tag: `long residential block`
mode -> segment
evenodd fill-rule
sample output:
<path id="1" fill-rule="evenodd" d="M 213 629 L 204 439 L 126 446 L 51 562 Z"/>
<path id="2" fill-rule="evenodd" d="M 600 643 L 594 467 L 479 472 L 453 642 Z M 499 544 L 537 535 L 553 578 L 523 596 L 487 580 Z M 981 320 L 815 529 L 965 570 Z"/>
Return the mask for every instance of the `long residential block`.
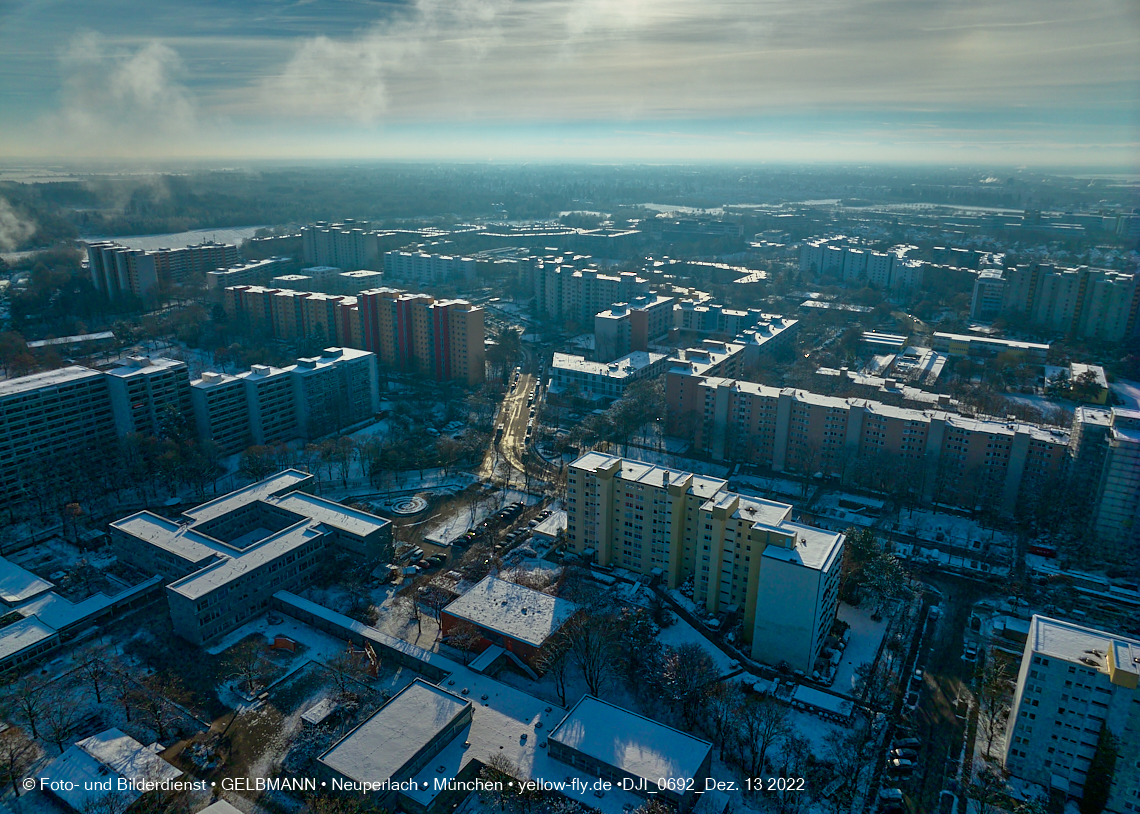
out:
<path id="1" fill-rule="evenodd" d="M 726 481 L 591 451 L 570 464 L 567 491 L 567 536 L 569 549 L 597 563 L 661 577 L 670 589 L 693 579 L 693 599 L 713 614 L 735 610 L 742 615 L 744 633 L 754 659 L 770 664 L 785 663 L 810 675 L 836 614 L 844 535 L 791 521 L 791 505 L 743 496 L 728 490 Z"/>

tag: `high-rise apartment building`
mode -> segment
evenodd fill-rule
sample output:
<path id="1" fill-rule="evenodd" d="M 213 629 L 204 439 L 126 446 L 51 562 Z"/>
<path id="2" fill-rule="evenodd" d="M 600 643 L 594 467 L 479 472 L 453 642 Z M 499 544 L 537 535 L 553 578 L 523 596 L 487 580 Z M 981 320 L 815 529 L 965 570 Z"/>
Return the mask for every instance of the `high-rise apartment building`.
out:
<path id="1" fill-rule="evenodd" d="M 472 283 L 476 277 L 477 263 L 473 258 L 422 252 L 389 251 L 384 254 L 384 272 L 395 279 L 427 283 L 438 282 L 457 277 Z"/>
<path id="2" fill-rule="evenodd" d="M 841 279 L 845 282 L 856 283 L 861 282 L 885 289 L 909 290 L 921 287 L 929 263 L 906 256 L 915 247 L 909 246 L 896 246 L 886 253 L 849 245 L 850 239 L 842 235 L 831 238 L 819 238 L 807 241 L 800 246 L 799 267 L 801 271 L 812 271 Z"/>
<path id="3" fill-rule="evenodd" d="M 474 387 L 485 379 L 484 310 L 463 300 L 436 300 L 430 296 L 389 288 L 371 289 L 353 297 L 249 286 L 236 286 L 226 289 L 223 301 L 229 318 L 245 321 L 253 328 L 282 339 L 293 339 L 321 335 L 343 347 L 367 350 L 376 354 L 381 364 L 400 370 L 414 371 L 441 381 L 457 380 Z"/>
<path id="4" fill-rule="evenodd" d="M 363 347 L 377 354 L 382 363 L 400 369 L 413 370 L 440 380 L 459 380 L 472 387 L 482 382 L 485 374 L 484 310 L 463 300 L 437 300 L 425 294 L 411 294 L 395 289 L 376 289 L 360 293 L 358 303 Z"/>
<path id="5" fill-rule="evenodd" d="M 740 612 L 752 658 L 770 664 L 783 663 L 809 674 L 816 669 L 816 660 L 836 615 L 844 535 L 793 522 L 790 505 L 742 496 L 727 490 L 726 481 L 598 453 L 586 453 L 570 465 L 567 489 L 567 533 L 569 549 L 602 565 L 620 567 L 640 574 L 660 576 L 671 589 L 692 578 L 694 600 L 711 613 Z"/>
<path id="6" fill-rule="evenodd" d="M 1003 314 L 1022 319 L 1029 324 L 1065 335 L 1116 342 L 1135 336 L 1140 330 L 1140 275 L 1090 267 L 1064 268 L 1049 264 L 1035 263 L 1003 269 L 982 269 L 975 282 L 970 314 L 976 318 L 988 318 Z"/>
<path id="7" fill-rule="evenodd" d="M 534 293 L 538 310 L 550 318 L 591 324 L 596 314 L 611 307 L 617 303 L 627 303 L 638 296 L 649 294 L 647 281 L 630 272 L 623 272 L 616 275 L 606 275 L 594 269 L 579 270 L 568 264 L 544 263 L 536 267 L 534 273 Z"/>
<path id="8" fill-rule="evenodd" d="M 190 393 L 195 425 L 199 438 L 213 440 L 222 455 L 231 455 L 242 451 L 252 444 L 249 412 L 246 395 L 246 385 L 242 379 L 231 375 L 213 372 L 204 372 L 201 378 L 190 383 Z"/>
<path id="9" fill-rule="evenodd" d="M 82 456 L 99 454 L 100 448 L 115 441 L 116 423 L 106 375 L 77 365 L 55 370 L 0 382 L 0 501 L 17 499 L 37 488 L 37 466 L 54 466 L 53 461 L 61 456 L 78 461 Z"/>
<path id="10" fill-rule="evenodd" d="M 87 251 L 89 270 L 94 287 L 113 300 L 128 294 L 139 297 L 144 297 L 154 292 L 160 279 L 178 283 L 239 264 L 240 258 L 236 245 L 208 242 L 176 249 L 161 249 L 153 251 L 131 249 L 109 241 L 100 241 L 88 245 Z M 245 281 L 235 279 L 229 284 Z"/>
<path id="11" fill-rule="evenodd" d="M 709 453 L 715 460 L 741 460 L 780 471 L 843 476 L 852 468 L 891 463 L 892 470 L 909 472 L 912 487 L 928 500 L 971 508 L 984 504 L 1010 514 L 1027 488 L 1060 475 L 1067 459 L 1069 434 L 1019 422 L 970 418 L 940 411 L 895 407 L 867 399 L 829 397 L 791 388 L 777 388 L 700 372 L 706 363 L 677 359 L 669 369 L 666 382 L 667 420 L 671 431 L 691 436 L 695 448 Z"/>
<path id="12" fill-rule="evenodd" d="M 635 351 L 648 351 L 650 341 L 666 337 L 674 326 L 674 298 L 666 296 L 649 294 L 637 297 L 626 303 L 619 303 L 596 314 L 594 318 L 595 356 L 598 361 L 610 361 Z"/>
<path id="13" fill-rule="evenodd" d="M 253 365 L 250 370 L 237 375 L 243 382 L 245 390 L 250 439 L 257 446 L 292 440 L 301 435 L 292 380 L 288 370 L 265 365 Z"/>
<path id="14" fill-rule="evenodd" d="M 348 269 L 369 269 L 376 270 L 380 260 L 378 233 L 372 230 L 369 222 L 346 219 L 341 223 L 329 223 L 321 221 L 301 229 L 303 255 L 305 263 Z"/>
<path id="15" fill-rule="evenodd" d="M 89 272 L 95 289 L 114 301 L 126 296 L 145 297 L 156 293 L 158 278 L 154 254 L 137 249 L 131 249 L 109 241 L 91 243 L 87 249 Z"/>
<path id="16" fill-rule="evenodd" d="M 286 257 L 271 258 L 243 263 L 233 263 L 226 267 L 218 267 L 205 272 L 207 291 L 216 301 L 221 299 L 226 288 L 230 286 L 264 284 L 280 272 L 291 260 Z"/>
<path id="17" fill-rule="evenodd" d="M 1094 528 L 1097 535 L 1108 543 L 1134 542 L 1138 536 L 1137 520 L 1140 513 L 1140 411 L 1129 409 L 1111 408 L 1101 453 L 1103 457 L 1094 513 Z M 1082 447 L 1093 446 L 1093 439 L 1086 439 Z"/>
<path id="18" fill-rule="evenodd" d="M 106 371 L 106 374 L 118 435 L 137 434 L 162 437 L 183 422 L 191 413 L 190 384 L 186 362 L 168 359 L 131 356 L 125 363 Z"/>
<path id="19" fill-rule="evenodd" d="M 1118 758 L 1105 811 L 1123 814 L 1140 811 L 1140 688 L 1140 641 L 1051 618 L 1036 615 L 1031 620 L 1009 719 L 1005 767 L 1013 776 L 1070 797 L 1083 798 L 1090 765 L 1102 728 L 1118 738 Z"/>
<path id="20" fill-rule="evenodd" d="M 297 363 L 285 369 L 291 377 L 299 432 L 302 437 L 313 438 L 339 431 L 372 418 L 379 411 L 379 394 L 376 355 L 370 352 L 347 348 L 328 348 L 318 357 L 298 359 Z"/>

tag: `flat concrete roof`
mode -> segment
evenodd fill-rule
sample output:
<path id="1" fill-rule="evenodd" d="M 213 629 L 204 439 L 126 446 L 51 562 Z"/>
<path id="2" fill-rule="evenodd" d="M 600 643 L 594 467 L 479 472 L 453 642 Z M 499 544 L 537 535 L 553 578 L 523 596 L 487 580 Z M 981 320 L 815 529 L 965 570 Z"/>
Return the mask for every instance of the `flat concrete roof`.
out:
<path id="1" fill-rule="evenodd" d="M 195 600 L 221 586 L 228 584 L 239 577 L 273 560 L 322 536 L 321 532 L 310 527 L 312 521 L 305 519 L 249 547 L 239 554 L 221 560 L 170 584 L 167 588 L 191 600 Z"/>
<path id="2" fill-rule="evenodd" d="M 583 697 L 549 735 L 549 740 L 557 742 L 638 778 L 646 778 L 655 789 L 658 778 L 696 778 L 712 744 L 589 695 Z"/>
<path id="3" fill-rule="evenodd" d="M 3 557 L 0 557 L 0 601 L 10 606 L 18 604 L 47 591 L 54 587 L 53 583 L 44 580 L 27 570 Z"/>
<path id="4" fill-rule="evenodd" d="M 103 374 L 98 371 L 79 366 L 69 366 L 63 368 L 11 379 L 0 381 L 0 398 L 11 395 L 92 379 L 100 379 Z"/>
<path id="5" fill-rule="evenodd" d="M 183 516 L 198 522 L 204 522 L 226 514 L 251 502 L 298 489 L 303 484 L 312 479 L 313 475 L 294 469 L 287 469 L 263 480 L 232 492 L 183 512 Z"/>
<path id="6" fill-rule="evenodd" d="M 418 678 L 393 697 L 363 723 L 335 744 L 319 758 L 320 762 L 347 778 L 360 781 L 379 782 L 396 776 L 422 748 L 472 706 L 472 702 Z"/>
<path id="7" fill-rule="evenodd" d="M 790 549 L 775 545 L 766 546 L 763 553 L 764 558 L 777 559 L 815 570 L 826 570 L 834 561 L 842 546 L 843 534 L 784 520 L 777 529 L 794 536 L 796 543 L 795 547 Z"/>
<path id="8" fill-rule="evenodd" d="M 1140 659 L 1140 641 L 1060 620 L 1033 615 L 1026 644 L 1035 653 L 1073 663 L 1077 663 L 1110 675 L 1109 655 L 1114 659 L 1116 669 L 1135 675 L 1140 674 L 1140 662 L 1133 659 Z"/>
<path id="9" fill-rule="evenodd" d="M 300 491 L 295 491 L 277 498 L 271 498 L 267 502 L 329 526 L 361 537 L 365 537 L 390 525 L 390 521 L 364 511 L 351 508 L 335 502 Z"/>
<path id="10" fill-rule="evenodd" d="M 56 634 L 56 630 L 44 623 L 34 616 L 30 616 L 0 629 L 0 662 L 51 637 Z"/>
<path id="11" fill-rule="evenodd" d="M 443 609 L 445 613 L 538 648 L 579 610 L 578 605 L 568 600 L 559 598 L 489 575 Z"/>

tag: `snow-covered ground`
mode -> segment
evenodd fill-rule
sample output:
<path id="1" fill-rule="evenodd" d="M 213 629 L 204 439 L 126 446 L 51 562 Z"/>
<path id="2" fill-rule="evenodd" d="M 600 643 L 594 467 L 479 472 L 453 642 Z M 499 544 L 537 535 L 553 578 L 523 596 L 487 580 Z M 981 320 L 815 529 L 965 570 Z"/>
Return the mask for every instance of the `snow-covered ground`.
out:
<path id="1" fill-rule="evenodd" d="M 756 477 L 744 475 L 739 475 L 732 478 L 733 485 L 738 485 L 746 491 L 759 493 L 762 497 L 770 494 L 798 499 L 803 499 L 803 484 L 799 481 L 776 477 Z"/>
<path id="2" fill-rule="evenodd" d="M 680 645 L 693 643 L 697 644 L 710 655 L 721 677 L 738 669 L 740 665 L 717 647 L 696 629 L 682 619 L 677 618 L 674 624 L 661 630 L 656 639 L 662 644 L 676 647 Z"/>
<path id="3" fill-rule="evenodd" d="M 1140 409 L 1140 382 L 1120 379 L 1114 382 L 1109 385 L 1111 392 L 1123 402 L 1125 407 L 1132 409 Z"/>
<path id="4" fill-rule="evenodd" d="M 1009 544 L 1009 538 L 1001 532 L 983 526 L 972 519 L 951 514 L 938 513 L 928 510 L 907 510 L 902 513 L 898 527 L 899 531 L 927 540 L 967 545 L 974 541 L 985 541 L 997 544 Z M 943 538 L 939 540 L 939 533 Z"/>
<path id="5" fill-rule="evenodd" d="M 840 603 L 837 617 L 850 625 L 850 638 L 838 667 L 832 689 L 841 694 L 852 696 L 855 690 L 855 671 L 859 665 L 873 661 L 885 634 L 888 623 L 886 619 L 874 621 L 869 610 Z"/>

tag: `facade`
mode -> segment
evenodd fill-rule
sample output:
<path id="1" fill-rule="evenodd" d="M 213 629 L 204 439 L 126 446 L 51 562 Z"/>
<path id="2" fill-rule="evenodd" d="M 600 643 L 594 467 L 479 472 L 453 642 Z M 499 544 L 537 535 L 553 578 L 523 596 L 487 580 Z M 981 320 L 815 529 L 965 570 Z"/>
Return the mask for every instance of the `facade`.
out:
<path id="1" fill-rule="evenodd" d="M 1035 615 L 1031 620 L 1009 719 L 1005 767 L 1013 776 L 1074 798 L 1082 798 L 1087 774 L 1101 729 L 1106 729 L 1119 739 L 1119 755 L 1105 811 L 1123 814 L 1140 811 L 1140 766 L 1135 758 L 1140 751 L 1140 642 L 1056 619 Z"/>
<path id="2" fill-rule="evenodd" d="M 179 524 L 145 510 L 110 524 L 112 545 L 121 558 L 167 579 L 167 599 L 176 634 L 200 645 L 224 635 L 267 609 L 274 592 L 300 590 L 312 582 L 322 564 L 338 554 L 363 562 L 387 561 L 393 555 L 390 521 L 311 495 L 313 476 L 294 470 L 288 470 L 185 512 Z"/>
<path id="3" fill-rule="evenodd" d="M 680 811 L 688 811 L 696 803 L 698 791 L 703 793 L 711 768 L 712 744 L 587 694 L 548 735 L 550 757 L 619 786 L 656 790 L 656 795 Z M 664 778 L 683 778 L 691 783 L 678 784 L 683 788 L 662 788 L 660 782 Z"/>
<path id="4" fill-rule="evenodd" d="M 158 284 L 158 278 L 154 254 L 136 249 L 131 249 L 109 241 L 102 241 L 88 245 L 87 250 L 89 271 L 94 287 L 113 301 L 129 295 L 141 298 L 155 294 Z"/>
<path id="5" fill-rule="evenodd" d="M 978 335 L 965 335 L 940 332 L 935 332 L 932 337 L 931 346 L 933 350 L 957 357 L 989 358 L 1004 353 L 1008 353 L 1021 357 L 1027 363 L 1044 365 L 1050 348 L 1048 343 L 1035 343 L 1010 340 Z"/>
<path id="6" fill-rule="evenodd" d="M 552 319 L 588 324 L 594 320 L 595 315 L 620 303 L 628 303 L 637 297 L 650 294 L 647 281 L 630 272 L 623 272 L 617 275 L 606 275 L 595 269 L 580 270 L 567 263 L 542 263 L 537 265 L 534 271 L 534 293 L 537 311 Z"/>
<path id="7" fill-rule="evenodd" d="M 50 371 L 0 382 L 0 502 L 31 493 L 39 479 L 51 474 L 41 469 L 64 456 L 70 459 L 98 455 L 103 447 L 115 442 L 117 424 L 106 375 L 77 365 Z"/>
<path id="8" fill-rule="evenodd" d="M 703 410 L 703 403 L 698 407 L 698 382 L 702 376 L 743 377 L 746 369 L 746 346 L 741 343 L 729 343 L 706 340 L 700 346 L 679 351 L 669 359 L 666 380 L 666 401 L 669 406 L 666 417 L 666 427 L 669 434 L 691 436 L 694 431 L 693 425 L 695 414 Z"/>
<path id="9" fill-rule="evenodd" d="M 252 328 L 284 340 L 321 335 L 343 347 L 374 352 L 382 365 L 396 369 L 416 372 L 442 381 L 456 380 L 475 387 L 485 379 L 484 310 L 463 300 L 435 300 L 432 296 L 388 288 L 368 289 L 355 297 L 254 286 L 235 286 L 225 289 L 223 304 L 231 319 L 246 321 Z"/>
<path id="10" fill-rule="evenodd" d="M 274 257 L 267 259 L 242 263 L 235 262 L 218 266 L 205 272 L 207 291 L 214 300 L 221 300 L 226 287 L 238 285 L 254 285 L 263 284 L 276 275 L 291 261 L 288 257 Z"/>
<path id="11" fill-rule="evenodd" d="M 105 372 L 119 436 L 135 433 L 150 436 L 162 437 L 170 421 L 179 422 L 191 414 L 191 400 L 188 370 L 184 362 L 168 359 L 131 356 L 126 363 Z"/>
<path id="12" fill-rule="evenodd" d="M 810 675 L 836 614 L 844 535 L 791 522 L 791 505 L 746 497 L 727 490 L 725 481 L 597 453 L 587 453 L 570 465 L 567 490 L 567 548 L 602 565 L 619 567 L 641 574 L 660 576 L 670 589 L 693 578 L 693 599 L 711 613 L 740 612 L 753 659 L 771 664 L 783 662 Z"/>
<path id="13" fill-rule="evenodd" d="M 1120 408 L 1111 408 L 1101 453 L 1103 457 L 1094 513 L 1094 527 L 1096 534 L 1104 540 L 1113 543 L 1134 542 L 1136 538 L 1136 520 L 1140 510 L 1140 411 Z M 1095 450 L 1097 445 L 1086 441 L 1087 446 Z"/>
<path id="14" fill-rule="evenodd" d="M 648 351 L 650 342 L 668 335 L 674 326 L 673 298 L 659 295 L 638 296 L 627 303 L 620 303 L 598 313 L 594 318 L 595 350 L 596 358 L 600 361 L 608 361 L 636 351 Z"/>
<path id="15" fill-rule="evenodd" d="M 358 302 L 363 347 L 377 355 L 381 363 L 402 370 L 410 370 L 442 380 L 457 380 L 474 387 L 485 379 L 484 310 L 463 300 L 437 300 L 425 294 L 412 294 L 396 289 L 385 288 L 361 292 Z"/>
<path id="16" fill-rule="evenodd" d="M 1112 342 L 1118 342 L 1136 335 L 1140 328 L 1137 317 L 1140 312 L 1140 279 L 1136 274 L 1088 267 L 1064 268 L 1049 264 L 1036 263 L 1001 269 L 983 269 L 976 278 L 970 314 L 976 318 L 988 318 L 1002 314 L 1018 318 L 1031 325 L 1061 334 Z"/>
<path id="17" fill-rule="evenodd" d="M 839 278 L 848 283 L 871 285 L 881 289 L 911 290 L 922 286 L 925 272 L 929 266 L 927 262 L 907 257 L 907 253 L 915 247 L 896 246 L 886 253 L 849 245 L 849 239 L 843 235 L 831 238 L 818 238 L 804 242 L 800 247 L 799 266 L 801 271 L 818 273 Z"/>
<path id="18" fill-rule="evenodd" d="M 250 430 L 250 441 L 256 445 L 264 445 L 296 439 L 301 434 L 292 380 L 287 370 L 266 365 L 253 365 L 250 370 L 237 375 L 245 387 L 246 406 Z"/>
<path id="19" fill-rule="evenodd" d="M 182 282 L 193 277 L 199 277 L 213 270 L 227 268 L 239 264 L 240 258 L 238 247 L 233 244 L 206 241 L 200 244 L 174 249 L 160 249 L 153 252 L 156 270 L 160 278 L 168 279 L 174 282 Z"/>
<path id="20" fill-rule="evenodd" d="M 205 371 L 200 379 L 190 382 L 190 395 L 196 430 L 199 438 L 213 440 L 222 455 L 229 455 L 244 451 L 252 442 L 245 382 L 236 376 Z"/>
<path id="21" fill-rule="evenodd" d="M 378 374 L 375 353 L 346 348 L 328 348 L 318 357 L 302 358 L 286 369 L 291 381 L 299 432 L 302 437 L 313 438 L 344 429 L 372 418 L 379 410 Z"/>
<path id="22" fill-rule="evenodd" d="M 533 661 L 545 643 L 578 613 L 579 607 L 575 603 L 491 576 L 487 576 L 443 609 L 440 616 L 441 632 L 446 637 L 459 622 L 467 622 L 479 630 L 481 637 L 475 648 L 478 653 L 492 646 L 500 647 L 529 662 Z"/>
<path id="23" fill-rule="evenodd" d="M 442 255 L 437 253 L 394 251 L 384 253 L 384 271 L 395 279 L 410 280 L 420 283 L 434 283 L 457 277 L 469 282 L 475 281 L 477 263 L 473 258 Z"/>
<path id="24" fill-rule="evenodd" d="M 378 233 L 372 230 L 369 222 L 346 219 L 341 223 L 330 223 L 323 221 L 301 228 L 303 257 L 306 263 L 343 269 L 363 269 L 376 268 L 380 260 Z"/>
<path id="25" fill-rule="evenodd" d="M 1036 484 L 1060 475 L 1067 460 L 1069 436 L 1064 432 L 1017 422 L 964 417 L 945 412 L 892 406 L 871 400 L 825 396 L 791 388 L 778 388 L 722 377 L 699 376 L 676 364 L 669 372 L 666 389 L 668 424 L 690 432 L 695 447 L 710 454 L 714 460 L 741 460 L 780 472 L 818 473 L 842 477 L 850 468 L 873 463 L 908 473 L 912 490 L 917 490 L 926 499 L 972 509 L 983 504 L 1011 514 L 1021 497 Z"/>
<path id="26" fill-rule="evenodd" d="M 634 381 L 654 377 L 663 373 L 669 358 L 664 354 L 636 351 L 608 363 L 590 361 L 581 356 L 562 353 L 554 353 L 550 371 L 552 379 L 553 391 L 562 394 L 577 393 L 588 398 L 611 400 L 622 398 L 627 386 Z"/>

